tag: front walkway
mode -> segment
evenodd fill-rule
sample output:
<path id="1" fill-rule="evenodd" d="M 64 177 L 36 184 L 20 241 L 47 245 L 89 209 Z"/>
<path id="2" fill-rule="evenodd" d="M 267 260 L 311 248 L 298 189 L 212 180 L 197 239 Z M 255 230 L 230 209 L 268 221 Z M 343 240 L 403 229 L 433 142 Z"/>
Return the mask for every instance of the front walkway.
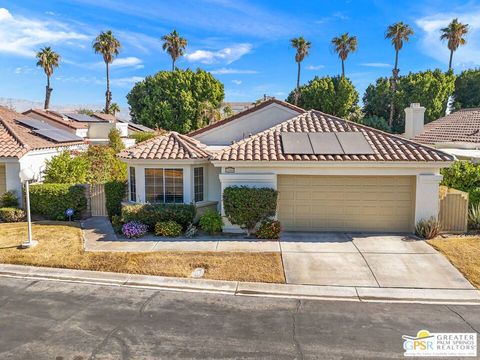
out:
<path id="1" fill-rule="evenodd" d="M 208 252 L 280 252 L 280 245 L 278 241 L 263 241 L 244 239 L 244 234 L 229 234 L 216 237 L 212 241 L 212 237 L 178 238 L 170 238 L 153 236 L 136 239 L 123 239 L 118 237 L 115 233 L 110 223 L 106 217 L 92 217 L 82 222 L 82 228 L 84 231 L 85 251 L 99 251 L 140 252 L 163 251 Z"/>

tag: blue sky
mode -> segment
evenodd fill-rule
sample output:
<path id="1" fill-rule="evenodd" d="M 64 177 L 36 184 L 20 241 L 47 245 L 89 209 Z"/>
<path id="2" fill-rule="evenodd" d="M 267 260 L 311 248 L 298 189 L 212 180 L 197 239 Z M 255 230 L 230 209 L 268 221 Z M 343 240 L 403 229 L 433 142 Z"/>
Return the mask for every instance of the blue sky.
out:
<path id="1" fill-rule="evenodd" d="M 41 69 L 35 66 L 34 51 L 48 44 L 62 55 L 62 65 L 54 74 L 52 104 L 102 104 L 105 90 L 105 72 L 101 57 L 93 53 L 91 46 L 93 39 L 101 30 L 112 29 L 123 45 L 120 55 L 111 68 L 113 99 L 124 107 L 127 103 L 125 97 L 135 82 L 160 70 L 170 70 L 172 60 L 162 51 L 160 37 L 175 28 L 188 40 L 187 55 L 177 63 L 180 68 L 203 68 L 213 73 L 225 86 L 227 101 L 252 101 L 266 94 L 283 100 L 295 85 L 296 75 L 295 52 L 290 46 L 289 39 L 302 35 L 312 42 L 311 53 L 302 64 L 302 84 L 317 75 L 337 75 L 340 71 L 340 61 L 331 50 L 330 39 L 346 31 L 358 37 L 358 51 L 350 56 L 346 64 L 346 72 L 362 95 L 365 88 L 379 76 L 389 76 L 394 58 L 393 48 L 384 37 L 386 26 L 397 21 L 405 21 L 415 29 L 415 35 L 400 53 L 400 74 L 431 68 L 447 69 L 448 49 L 439 39 L 439 29 L 455 17 L 469 24 L 471 29 L 467 45 L 457 51 L 454 57 L 455 72 L 480 65 L 480 1 L 433 0 L 429 1 L 364 1 L 348 0 L 326 1 L 252 1 L 230 0 L 140 1 L 97 0 L 48 1 L 28 0 L 0 1 L 0 97 L 42 100 L 44 95 L 45 77 Z"/>

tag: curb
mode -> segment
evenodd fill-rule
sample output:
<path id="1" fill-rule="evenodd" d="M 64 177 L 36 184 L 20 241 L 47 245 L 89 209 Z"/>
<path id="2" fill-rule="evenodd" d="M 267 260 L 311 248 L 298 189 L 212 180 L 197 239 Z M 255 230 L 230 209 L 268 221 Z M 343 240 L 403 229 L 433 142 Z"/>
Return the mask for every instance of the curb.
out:
<path id="1" fill-rule="evenodd" d="M 132 287 L 176 291 L 212 293 L 239 296 L 252 296 L 302 299 L 351 301 L 366 302 L 392 302 L 438 304 L 473 305 L 480 305 L 480 290 L 472 289 L 422 289 L 327 286 L 261 283 L 168 277 L 92 271 L 4 264 L 0 264 L 0 276 L 17 278 L 72 282 L 124 287 Z"/>

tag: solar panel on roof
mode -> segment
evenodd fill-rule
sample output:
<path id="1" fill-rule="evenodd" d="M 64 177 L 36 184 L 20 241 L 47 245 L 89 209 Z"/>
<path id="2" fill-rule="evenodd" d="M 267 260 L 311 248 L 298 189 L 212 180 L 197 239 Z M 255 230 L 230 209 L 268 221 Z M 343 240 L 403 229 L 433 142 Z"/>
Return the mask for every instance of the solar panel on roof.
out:
<path id="1" fill-rule="evenodd" d="M 69 142 L 80 141 L 84 140 L 80 137 L 67 131 L 59 129 L 40 129 L 36 130 L 33 130 L 33 132 L 39 135 L 54 141 L 57 142 Z"/>
<path id="2" fill-rule="evenodd" d="M 283 152 L 285 154 L 313 154 L 312 146 L 308 137 L 308 133 L 281 133 Z"/>
<path id="3" fill-rule="evenodd" d="M 314 154 L 323 155 L 343 155 L 344 152 L 337 138 L 335 133 L 331 132 L 327 132 L 323 133 L 309 133 L 308 135 L 310 139 L 312 146 Z"/>
<path id="4" fill-rule="evenodd" d="M 29 118 L 19 118 L 21 119 L 16 119 L 17 122 L 23 125 L 33 129 L 52 129 L 52 130 L 56 129 L 55 127 L 46 122 L 37 119 Z"/>
<path id="5" fill-rule="evenodd" d="M 105 122 L 85 114 L 71 113 L 68 114 L 65 114 L 67 117 L 76 121 L 83 122 Z"/>
<path id="6" fill-rule="evenodd" d="M 375 154 L 375 153 L 366 139 L 363 133 L 359 132 L 339 132 L 335 133 L 337 137 L 339 142 L 343 149 L 345 154 L 350 155 L 366 155 Z"/>

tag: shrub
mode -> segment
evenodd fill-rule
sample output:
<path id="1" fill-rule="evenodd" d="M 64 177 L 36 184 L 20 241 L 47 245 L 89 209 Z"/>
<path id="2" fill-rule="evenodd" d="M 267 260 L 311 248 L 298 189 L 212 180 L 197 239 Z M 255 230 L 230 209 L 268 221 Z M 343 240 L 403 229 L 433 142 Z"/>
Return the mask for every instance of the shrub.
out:
<path id="1" fill-rule="evenodd" d="M 87 207 L 87 200 L 85 194 L 85 188 L 79 185 L 59 184 L 34 184 L 30 186 L 30 200 L 32 213 L 40 215 L 53 220 L 66 220 L 67 218 L 65 212 L 68 208 L 72 208 L 74 212 L 73 218 L 79 218 L 81 214 Z"/>
<path id="2" fill-rule="evenodd" d="M 121 215 L 122 206 L 120 205 L 125 197 L 127 188 L 127 183 L 123 181 L 111 181 L 104 184 L 105 193 L 106 201 L 106 207 L 108 215 L 111 220 L 114 215 Z"/>
<path id="3" fill-rule="evenodd" d="M 122 226 L 122 234 L 128 238 L 138 238 L 143 236 L 147 233 L 148 229 L 148 227 L 140 222 L 135 221 L 131 221 L 126 223 Z"/>
<path id="4" fill-rule="evenodd" d="M 121 233 L 122 231 L 122 225 L 121 216 L 117 215 L 113 215 L 111 218 L 111 222 L 113 230 L 117 233 Z"/>
<path id="5" fill-rule="evenodd" d="M 208 210 L 200 217 L 199 224 L 202 229 L 203 230 L 210 234 L 213 234 L 217 232 L 222 232 L 223 222 L 221 215 L 217 212 L 212 210 Z"/>
<path id="6" fill-rule="evenodd" d="M 7 208 L 16 208 L 20 205 L 19 204 L 18 198 L 15 191 L 11 190 L 6 192 L 0 197 L 0 206 Z"/>
<path id="7" fill-rule="evenodd" d="M 121 133 L 118 129 L 114 128 L 112 128 L 109 133 L 108 135 L 109 143 L 109 147 L 110 147 L 117 153 L 124 149 L 125 147 L 121 137 Z"/>
<path id="8" fill-rule="evenodd" d="M 443 176 L 442 185 L 469 193 L 469 201 L 471 206 L 475 206 L 480 203 L 480 166 L 476 165 L 469 161 L 462 160 L 454 163 L 449 168 L 445 168 L 440 171 Z"/>
<path id="9" fill-rule="evenodd" d="M 225 188 L 223 195 L 223 202 L 226 216 L 232 224 L 238 225 L 242 228 L 246 229 L 248 236 L 252 232 L 260 221 L 265 220 L 275 215 L 277 202 L 278 193 L 274 189 L 268 188 L 252 188 L 245 186 L 234 186 Z"/>
<path id="10" fill-rule="evenodd" d="M 280 237 L 281 229 L 281 225 L 279 221 L 275 220 L 263 220 L 256 232 L 256 237 L 262 239 L 279 239 Z"/>
<path id="11" fill-rule="evenodd" d="M 432 239 L 439 235 L 440 231 L 441 231 L 441 227 L 440 223 L 437 218 L 433 217 L 432 217 L 428 219 L 423 219 L 418 222 L 415 228 L 415 234 L 420 237 L 426 239 Z"/>
<path id="12" fill-rule="evenodd" d="M 187 228 L 184 234 L 185 237 L 188 238 L 192 238 L 196 236 L 198 231 L 196 226 L 192 224 L 190 224 Z"/>
<path id="13" fill-rule="evenodd" d="M 60 154 L 51 158 L 52 159 L 46 161 L 46 168 L 44 172 L 44 183 L 50 183 L 75 184 L 81 184 L 86 182 L 89 164 L 86 158 L 82 156 L 72 156 L 70 152 L 65 151 Z"/>
<path id="14" fill-rule="evenodd" d="M 3 222 L 19 222 L 24 220 L 26 216 L 25 212 L 21 209 L 10 207 L 3 207 L 5 208 L 0 208 L 0 221 Z"/>
<path id="15" fill-rule="evenodd" d="M 182 225 L 181 225 L 174 221 L 166 221 L 164 222 L 158 222 L 155 226 L 155 234 L 159 236 L 176 237 L 180 236 L 182 229 Z"/>
<path id="16" fill-rule="evenodd" d="M 135 142 L 138 143 L 148 140 L 155 137 L 157 133 L 153 132 L 145 132 L 141 131 L 143 132 L 136 132 L 130 135 L 130 138 L 135 139 Z"/>
<path id="17" fill-rule="evenodd" d="M 182 225 L 183 229 L 186 229 L 191 222 L 192 224 L 195 217 L 196 207 L 191 204 L 137 204 L 135 205 L 127 205 L 122 207 L 122 219 L 124 222 L 133 221 L 140 221 L 149 226 L 150 229 L 154 229 L 156 222 L 174 221 Z"/>
<path id="18" fill-rule="evenodd" d="M 477 206 L 470 207 L 468 214 L 468 227 L 471 229 L 476 230 L 480 230 L 480 204 L 475 205 Z"/>

